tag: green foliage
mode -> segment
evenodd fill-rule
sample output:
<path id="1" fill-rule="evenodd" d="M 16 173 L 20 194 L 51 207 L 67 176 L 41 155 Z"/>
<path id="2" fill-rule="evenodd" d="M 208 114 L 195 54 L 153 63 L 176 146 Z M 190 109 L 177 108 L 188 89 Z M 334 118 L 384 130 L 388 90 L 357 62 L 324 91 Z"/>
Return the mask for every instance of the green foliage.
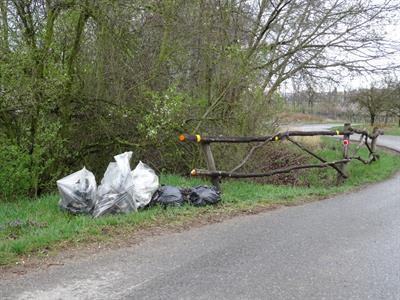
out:
<path id="1" fill-rule="evenodd" d="M 32 173 L 33 187 L 39 191 L 46 191 L 53 190 L 56 185 L 56 180 L 60 178 L 65 172 L 65 167 L 59 163 L 68 156 L 68 152 L 64 145 L 63 139 L 60 136 L 61 125 L 59 121 L 46 119 L 43 115 L 38 123 L 38 132 L 36 138 L 35 147 L 32 156 L 33 165 L 31 169 Z"/>
<path id="2" fill-rule="evenodd" d="M 21 150 L 18 146 L 7 144 L 7 141 L 3 140 L 0 144 L 0 199 L 16 199 L 28 193 L 31 185 L 31 178 L 29 170 L 30 157 L 27 153 Z"/>
<path id="3" fill-rule="evenodd" d="M 198 147 L 177 144 L 176 135 L 181 132 L 208 134 L 244 135 L 263 134 L 273 131 L 277 113 L 283 109 L 282 97 L 278 93 L 279 86 L 287 79 L 310 74 L 318 68 L 318 77 L 323 78 L 322 69 L 335 63 L 336 57 L 328 55 L 328 47 L 336 47 L 352 51 L 347 45 L 349 38 L 359 37 L 360 45 L 368 45 L 374 49 L 384 49 L 369 25 L 364 21 L 366 12 L 375 16 L 370 22 L 379 22 L 386 12 L 396 11 L 392 5 L 377 5 L 369 8 L 367 2 L 359 4 L 362 9 L 353 10 L 354 0 L 339 6 L 335 1 L 322 7 L 316 1 L 304 6 L 295 1 L 273 5 L 254 6 L 252 1 L 189 1 L 179 0 L 157 1 L 72 1 L 68 0 L 41 1 L 39 5 L 26 5 L 31 1 L 15 0 L 0 3 L 0 131 L 8 141 L 29 156 L 30 195 L 53 191 L 55 180 L 73 170 L 80 169 L 84 164 L 100 177 L 113 155 L 128 150 L 134 151 L 134 161 L 143 160 L 159 171 L 184 173 L 199 162 Z M 355 20 L 359 23 L 344 33 L 332 31 L 327 40 L 326 28 L 338 28 Z M 357 63 L 341 60 L 336 63 L 356 69 Z M 224 169 L 230 164 L 226 154 L 217 167 Z M 319 46 L 321 41 L 328 46 L 321 51 Z M 216 156 L 223 157 L 225 153 L 217 149 Z M 354 54 L 340 57 L 354 58 Z M 237 157 L 245 153 L 238 151 Z"/>
<path id="4" fill-rule="evenodd" d="M 160 137 L 166 134 L 173 132 L 182 127 L 182 112 L 184 107 L 186 95 L 177 91 L 176 87 L 171 86 L 164 92 L 148 91 L 148 109 L 143 118 L 143 121 L 137 125 L 137 128 L 144 138 L 154 141 L 160 140 Z"/>

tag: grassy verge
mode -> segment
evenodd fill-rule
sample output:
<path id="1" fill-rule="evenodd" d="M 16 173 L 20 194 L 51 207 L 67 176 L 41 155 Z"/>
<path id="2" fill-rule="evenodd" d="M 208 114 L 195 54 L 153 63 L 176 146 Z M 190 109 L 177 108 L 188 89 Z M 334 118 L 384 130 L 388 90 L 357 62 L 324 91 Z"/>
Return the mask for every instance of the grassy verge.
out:
<path id="1" fill-rule="evenodd" d="M 400 136 L 400 127 L 398 127 L 392 126 L 394 127 L 389 127 L 386 129 L 384 129 L 385 133 L 385 134 L 390 135 Z"/>
<path id="2" fill-rule="evenodd" d="M 136 214 L 107 216 L 97 219 L 86 216 L 74 216 L 60 211 L 57 205 L 58 199 L 57 195 L 44 196 L 37 200 L 24 199 L 14 202 L 0 203 L 0 265 L 10 265 L 22 257 L 28 255 L 40 256 L 56 250 L 65 245 L 74 245 L 87 242 L 106 240 L 116 235 L 154 226 L 160 226 L 183 223 L 192 219 L 203 216 L 230 214 L 253 209 L 260 206 L 265 207 L 278 204 L 289 205 L 326 196 L 345 191 L 364 184 L 385 179 L 400 169 L 400 157 L 387 152 L 382 152 L 380 160 L 368 166 L 362 164 L 356 161 L 348 165 L 349 178 L 344 185 L 338 187 L 334 185 L 336 175 L 334 170 L 316 170 L 304 172 L 299 175 L 306 185 L 300 186 L 284 186 L 256 184 L 248 181 L 225 181 L 223 185 L 223 200 L 220 205 L 213 207 L 196 208 L 188 205 L 179 208 L 163 209 L 156 207 L 145 209 Z M 161 183 L 186 187 L 207 183 L 199 179 L 193 179 L 170 175 L 161 175 Z M 330 160 L 340 158 L 340 145 L 336 140 L 325 139 L 323 148 L 319 150 L 320 154 Z M 360 153 L 366 155 L 366 151 Z"/>
<path id="3" fill-rule="evenodd" d="M 386 126 L 380 125 L 379 124 L 376 126 L 384 130 L 385 135 L 389 135 L 400 136 L 400 127 L 394 125 L 390 126 Z M 367 125 L 363 124 L 365 125 L 358 125 L 352 126 L 355 128 L 364 129 L 364 128 L 371 132 L 373 131 L 373 126 Z M 342 130 L 343 128 L 343 126 L 339 126 L 335 127 L 332 127 L 332 130 Z"/>

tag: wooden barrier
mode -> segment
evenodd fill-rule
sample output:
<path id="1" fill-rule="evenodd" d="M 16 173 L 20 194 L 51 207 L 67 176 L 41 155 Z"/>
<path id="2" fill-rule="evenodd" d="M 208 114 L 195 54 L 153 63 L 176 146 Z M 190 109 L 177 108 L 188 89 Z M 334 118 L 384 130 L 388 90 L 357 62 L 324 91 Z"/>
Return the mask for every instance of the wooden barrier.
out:
<path id="1" fill-rule="evenodd" d="M 200 145 L 204 154 L 207 167 L 207 170 L 201 169 L 195 169 L 191 171 L 191 176 L 203 176 L 210 177 L 213 185 L 220 190 L 220 180 L 225 177 L 230 178 L 241 178 L 262 177 L 271 176 L 277 174 L 288 173 L 294 170 L 302 169 L 331 167 L 337 171 L 337 184 L 341 184 L 348 176 L 345 170 L 345 165 L 354 159 L 360 161 L 365 164 L 369 164 L 379 158 L 376 152 L 376 145 L 378 136 L 384 133 L 376 127 L 370 135 L 366 130 L 353 129 L 350 123 L 345 123 L 342 131 L 336 130 L 312 131 L 289 131 L 277 133 L 273 135 L 263 136 L 231 137 L 221 136 L 209 136 L 182 134 L 178 138 L 180 142 L 194 142 Z M 270 142 L 277 142 L 287 140 L 302 150 L 322 162 L 318 164 L 307 164 L 278 169 L 262 173 L 238 173 L 237 171 L 248 161 L 255 150 Z M 211 147 L 211 143 L 256 143 L 242 161 L 230 171 L 221 171 L 217 170 Z M 292 138 L 293 137 L 299 137 L 310 136 L 342 136 L 342 159 L 335 161 L 329 162 Z M 349 152 L 350 136 L 354 134 L 360 134 L 359 143 L 350 156 Z M 369 157 L 366 159 L 356 155 L 358 150 L 362 145 L 366 146 L 369 152 Z M 370 145 L 367 139 L 371 140 Z"/>

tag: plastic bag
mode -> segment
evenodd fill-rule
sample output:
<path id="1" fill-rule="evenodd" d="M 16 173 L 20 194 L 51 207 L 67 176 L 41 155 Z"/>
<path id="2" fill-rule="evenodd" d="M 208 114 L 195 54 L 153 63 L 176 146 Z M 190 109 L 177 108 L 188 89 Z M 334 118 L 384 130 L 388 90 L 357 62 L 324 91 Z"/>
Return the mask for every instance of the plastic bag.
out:
<path id="1" fill-rule="evenodd" d="M 183 194 L 181 190 L 179 188 L 171 186 L 161 186 L 155 193 L 152 199 L 151 203 L 153 204 L 157 204 L 157 203 L 164 207 L 169 206 L 180 206 L 184 203 L 185 199 Z"/>
<path id="2" fill-rule="evenodd" d="M 97 192 L 98 197 L 93 214 L 94 217 L 98 217 L 107 213 L 129 213 L 147 205 L 151 200 L 154 193 L 159 188 L 159 181 L 158 177 L 153 170 L 141 161 L 132 172 L 130 168 L 130 160 L 133 152 L 126 152 L 114 157 L 116 162 L 110 163 L 105 173 Z"/>
<path id="3" fill-rule="evenodd" d="M 115 161 L 109 164 L 97 192 L 97 199 L 93 213 L 93 217 L 98 217 L 107 213 L 127 213 L 138 210 L 134 200 L 134 185 L 130 167 L 130 160 L 133 152 L 125 152 L 125 153 L 114 156 Z"/>
<path id="4" fill-rule="evenodd" d="M 159 181 L 158 177 L 153 170 L 141 161 L 132 172 L 129 164 L 132 156 L 132 152 L 125 152 L 125 153 L 114 156 L 115 162 L 111 162 L 108 166 L 106 170 L 100 185 L 97 190 L 95 176 L 85 168 L 56 182 L 61 195 L 60 207 L 73 213 L 91 213 L 95 218 L 108 213 L 129 213 L 147 205 L 151 200 L 154 193 L 159 188 Z"/>
<path id="5" fill-rule="evenodd" d="M 127 192 L 116 194 L 106 194 L 99 198 L 98 199 L 94 208 L 93 213 L 93 217 L 97 218 L 98 217 L 107 214 L 127 213 L 138 210 L 137 209 L 132 199 L 131 195 Z"/>
<path id="6" fill-rule="evenodd" d="M 61 198 L 59 202 L 59 205 L 61 209 L 68 211 L 74 214 L 83 213 L 91 213 L 95 204 L 96 200 L 96 184 L 95 177 L 92 172 L 88 171 L 85 167 L 83 169 L 67 176 L 57 181 L 57 185 Z"/>
<path id="7" fill-rule="evenodd" d="M 133 181 L 130 168 L 130 160 L 132 155 L 132 151 L 113 156 L 116 162 L 110 162 L 106 170 L 100 185 L 98 189 L 98 196 L 102 197 L 103 195 L 110 194 L 116 194 L 121 193 L 126 191 L 133 186 Z"/>
<path id="8" fill-rule="evenodd" d="M 215 187 L 199 186 L 192 188 L 190 193 L 189 196 L 189 201 L 192 205 L 197 206 L 204 206 L 210 204 L 215 204 L 221 200 L 220 193 Z"/>
<path id="9" fill-rule="evenodd" d="M 158 177 L 152 169 L 148 166 L 140 161 L 136 167 L 131 173 L 133 181 L 134 200 L 136 207 L 140 208 L 148 205 L 151 200 L 153 195 L 159 187 L 159 181 Z"/>

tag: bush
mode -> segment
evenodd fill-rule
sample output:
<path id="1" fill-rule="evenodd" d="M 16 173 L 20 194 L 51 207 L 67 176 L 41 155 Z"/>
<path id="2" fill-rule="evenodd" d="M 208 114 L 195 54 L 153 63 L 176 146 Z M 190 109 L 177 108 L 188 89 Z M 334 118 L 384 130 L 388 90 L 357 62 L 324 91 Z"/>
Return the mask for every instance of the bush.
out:
<path id="1" fill-rule="evenodd" d="M 0 146 L 0 200 L 12 200 L 21 195 L 27 195 L 31 185 L 31 178 L 29 170 L 29 155 L 21 150 L 18 146 L 1 143 Z"/>

